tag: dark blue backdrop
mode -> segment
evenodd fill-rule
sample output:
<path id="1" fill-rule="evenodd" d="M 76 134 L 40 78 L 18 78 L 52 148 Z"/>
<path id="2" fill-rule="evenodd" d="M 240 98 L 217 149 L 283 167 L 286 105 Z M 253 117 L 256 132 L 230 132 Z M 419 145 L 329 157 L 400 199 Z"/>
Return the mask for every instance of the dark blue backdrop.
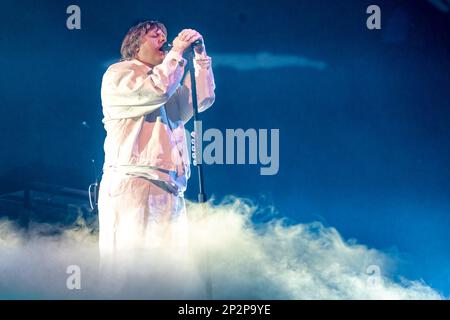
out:
<path id="1" fill-rule="evenodd" d="M 249 197 L 264 205 L 274 205 L 280 213 L 295 222 L 319 221 L 336 228 L 345 237 L 383 250 L 398 251 L 402 259 L 398 272 L 412 279 L 423 279 L 446 296 L 450 294 L 450 128 L 449 87 L 450 57 L 449 14 L 438 10 L 427 1 L 238 1 L 113 1 L 80 1 L 2 1 L 0 34 L 1 66 L 0 89 L 1 123 L 0 191 L 5 192 L 20 189 L 25 182 L 33 180 L 84 188 L 93 180 L 90 158 L 103 162 L 102 143 L 105 135 L 101 122 L 100 82 L 107 65 L 118 58 L 120 43 L 127 29 L 138 20 L 157 19 L 167 24 L 170 39 L 186 26 L 198 29 L 204 36 L 209 55 L 269 53 L 273 55 L 293 55 L 324 63 L 324 68 L 290 66 L 242 71 L 230 66 L 218 65 L 215 69 L 217 99 L 214 108 L 204 114 L 204 128 L 280 128 L 280 170 L 276 176 L 259 176 L 259 165 L 210 166 L 205 169 L 206 190 L 219 199 L 228 194 Z M 382 30 L 370 31 L 366 28 L 366 7 L 374 2 L 382 9 Z M 66 27 L 66 7 L 71 4 L 80 5 L 82 30 L 69 31 Z M 187 197 L 195 198 L 196 181 L 192 178 Z"/>

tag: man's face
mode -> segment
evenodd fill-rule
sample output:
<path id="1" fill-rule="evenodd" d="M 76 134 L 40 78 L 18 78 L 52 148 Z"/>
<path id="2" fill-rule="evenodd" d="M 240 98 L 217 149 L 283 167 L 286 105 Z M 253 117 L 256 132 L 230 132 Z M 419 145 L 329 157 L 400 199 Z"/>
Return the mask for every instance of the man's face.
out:
<path id="1" fill-rule="evenodd" d="M 163 44 L 167 41 L 165 33 L 160 29 L 154 28 L 141 38 L 141 43 L 139 51 L 136 57 L 141 61 L 153 66 L 161 64 L 165 56 L 164 52 L 159 50 Z"/>

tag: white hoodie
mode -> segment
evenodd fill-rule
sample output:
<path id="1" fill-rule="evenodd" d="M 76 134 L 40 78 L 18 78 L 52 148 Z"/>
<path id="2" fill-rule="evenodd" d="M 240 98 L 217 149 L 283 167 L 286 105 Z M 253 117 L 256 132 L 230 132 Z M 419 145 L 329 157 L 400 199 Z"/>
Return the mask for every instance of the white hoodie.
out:
<path id="1" fill-rule="evenodd" d="M 178 52 L 170 51 L 166 56 L 161 64 L 152 68 L 137 60 L 122 61 L 112 65 L 108 68 L 103 77 L 101 92 L 104 117 L 103 121 L 107 134 L 104 145 L 105 161 L 103 168 L 104 172 L 116 172 L 138 176 L 150 179 L 164 181 L 175 192 L 184 192 L 190 173 L 189 158 L 184 125 L 193 115 L 189 75 L 185 78 L 184 85 L 179 85 L 184 73 L 186 61 Z M 214 91 L 215 87 L 210 57 L 204 53 L 195 55 L 194 63 L 199 112 L 205 111 L 213 104 L 215 97 Z"/>

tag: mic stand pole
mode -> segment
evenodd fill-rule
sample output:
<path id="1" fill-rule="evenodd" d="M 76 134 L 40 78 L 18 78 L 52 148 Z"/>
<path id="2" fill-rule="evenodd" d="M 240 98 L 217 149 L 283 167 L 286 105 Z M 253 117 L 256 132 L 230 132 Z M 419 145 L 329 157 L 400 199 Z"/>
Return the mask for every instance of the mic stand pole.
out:
<path id="1" fill-rule="evenodd" d="M 199 127 L 200 122 L 198 114 L 198 106 L 196 84 L 194 62 L 194 50 L 195 42 L 190 48 L 188 52 L 189 69 L 191 84 L 191 90 L 193 107 L 194 129 L 195 136 L 194 137 L 193 162 L 197 168 L 199 188 L 198 201 L 201 205 L 201 210 L 204 211 L 204 204 L 207 200 L 207 197 L 205 193 L 204 186 L 203 168 L 201 159 L 202 155 L 197 151 L 201 150 L 198 144 L 202 142 L 201 137 L 199 135 Z M 206 294 L 208 299 L 213 300 L 212 283 L 210 270 L 209 257 L 208 253 L 206 253 Z"/>

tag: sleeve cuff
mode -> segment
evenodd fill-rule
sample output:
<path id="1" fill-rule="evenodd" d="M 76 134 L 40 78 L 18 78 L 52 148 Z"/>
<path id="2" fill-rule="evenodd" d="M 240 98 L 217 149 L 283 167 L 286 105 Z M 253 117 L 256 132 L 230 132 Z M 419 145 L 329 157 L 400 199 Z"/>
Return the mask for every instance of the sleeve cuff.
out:
<path id="1" fill-rule="evenodd" d="M 211 59 L 209 56 L 205 55 L 206 56 L 199 57 L 195 57 L 194 61 L 194 65 L 196 69 L 208 69 L 211 67 L 211 63 L 212 63 Z"/>
<path id="2" fill-rule="evenodd" d="M 194 49 L 194 55 L 195 59 L 202 59 L 209 58 L 206 52 L 206 50 L 204 50 L 200 53 L 197 53 Z"/>
<path id="3" fill-rule="evenodd" d="M 179 52 L 171 50 L 171 51 L 168 52 L 165 58 L 166 59 L 169 61 L 175 60 L 175 62 L 177 62 L 182 68 L 186 63 L 186 61 Z"/>

